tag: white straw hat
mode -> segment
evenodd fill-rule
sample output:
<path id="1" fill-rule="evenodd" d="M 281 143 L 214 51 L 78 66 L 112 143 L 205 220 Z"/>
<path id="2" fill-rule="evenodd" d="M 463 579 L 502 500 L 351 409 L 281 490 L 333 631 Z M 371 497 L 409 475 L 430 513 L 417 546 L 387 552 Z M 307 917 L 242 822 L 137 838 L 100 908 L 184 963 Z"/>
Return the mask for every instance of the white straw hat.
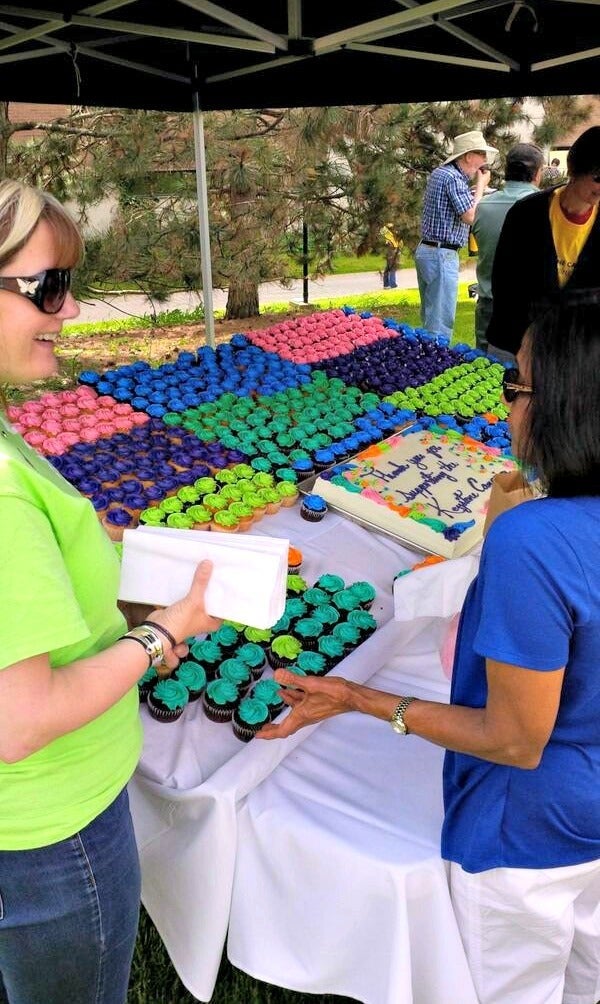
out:
<path id="1" fill-rule="evenodd" d="M 453 140 L 453 153 L 443 162 L 443 166 L 470 152 L 477 151 L 485 152 L 489 163 L 493 162 L 498 150 L 486 143 L 483 133 L 479 130 L 475 130 L 456 136 Z"/>

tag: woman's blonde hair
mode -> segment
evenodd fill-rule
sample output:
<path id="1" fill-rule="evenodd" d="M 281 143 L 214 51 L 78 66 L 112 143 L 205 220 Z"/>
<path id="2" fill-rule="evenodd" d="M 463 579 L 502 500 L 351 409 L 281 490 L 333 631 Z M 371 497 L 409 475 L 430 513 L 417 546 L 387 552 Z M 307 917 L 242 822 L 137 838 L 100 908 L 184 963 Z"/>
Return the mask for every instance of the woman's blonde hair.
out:
<path id="1" fill-rule="evenodd" d="M 58 260 L 62 267 L 73 267 L 82 257 L 84 248 L 82 237 L 75 222 L 58 200 L 48 193 L 14 180 L 7 179 L 0 182 L 0 269 L 9 262 L 20 250 L 31 236 L 39 222 L 44 221 L 50 226 L 54 235 Z"/>

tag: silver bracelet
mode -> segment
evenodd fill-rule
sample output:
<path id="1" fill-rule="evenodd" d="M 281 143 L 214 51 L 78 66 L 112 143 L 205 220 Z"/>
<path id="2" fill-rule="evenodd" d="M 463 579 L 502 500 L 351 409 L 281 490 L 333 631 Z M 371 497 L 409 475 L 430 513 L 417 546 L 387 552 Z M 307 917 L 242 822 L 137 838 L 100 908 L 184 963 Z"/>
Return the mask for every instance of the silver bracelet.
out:
<path id="1" fill-rule="evenodd" d="M 149 664 L 148 668 L 156 667 L 162 663 L 164 658 L 163 640 L 153 628 L 142 625 L 131 629 L 118 640 L 127 639 L 134 640 L 142 645 L 149 659 Z"/>

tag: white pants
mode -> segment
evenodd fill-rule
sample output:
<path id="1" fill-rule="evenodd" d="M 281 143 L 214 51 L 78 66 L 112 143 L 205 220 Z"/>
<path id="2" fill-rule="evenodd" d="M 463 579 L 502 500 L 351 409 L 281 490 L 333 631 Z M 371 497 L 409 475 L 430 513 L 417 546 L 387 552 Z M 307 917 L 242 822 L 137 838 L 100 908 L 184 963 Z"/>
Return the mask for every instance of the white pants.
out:
<path id="1" fill-rule="evenodd" d="M 453 905 L 480 1004 L 596 1004 L 600 999 L 600 859 L 586 864 L 546 869 L 498 868 L 475 874 L 466 873 L 457 863 L 450 863 L 450 886 Z"/>

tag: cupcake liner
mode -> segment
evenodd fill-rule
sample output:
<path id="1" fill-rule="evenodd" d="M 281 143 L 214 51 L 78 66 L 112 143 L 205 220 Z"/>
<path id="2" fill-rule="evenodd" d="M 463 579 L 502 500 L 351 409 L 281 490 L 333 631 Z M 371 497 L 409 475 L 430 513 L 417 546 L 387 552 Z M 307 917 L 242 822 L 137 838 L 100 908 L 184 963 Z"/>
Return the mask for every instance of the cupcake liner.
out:
<path id="1" fill-rule="evenodd" d="M 261 677 L 266 667 L 266 660 L 259 666 L 255 667 L 251 667 L 251 672 L 252 680 L 256 680 Z"/>
<path id="2" fill-rule="evenodd" d="M 267 650 L 267 660 L 269 664 L 273 669 L 282 668 L 288 668 L 292 664 L 293 660 L 292 660 L 277 656 L 269 647 Z"/>
<path id="3" fill-rule="evenodd" d="M 260 727 L 255 727 L 239 724 L 237 723 L 235 719 L 232 719 L 232 729 L 235 737 L 244 742 L 248 742 L 253 739 L 256 733 L 263 724 L 262 722 Z"/>
<path id="4" fill-rule="evenodd" d="M 234 707 L 218 707 L 214 705 L 208 705 L 205 696 L 202 702 L 203 711 L 211 721 L 218 723 L 226 723 L 231 721 L 233 716 Z"/>
<path id="5" fill-rule="evenodd" d="M 152 696 L 150 693 L 147 698 L 147 707 L 151 717 L 160 722 L 167 723 L 175 721 L 183 715 L 183 707 L 173 710 L 159 707 L 152 702 Z"/>
<path id="6" fill-rule="evenodd" d="M 312 512 L 301 507 L 300 512 L 301 517 L 306 520 L 310 522 L 319 522 L 324 518 L 325 514 L 324 512 Z"/>

